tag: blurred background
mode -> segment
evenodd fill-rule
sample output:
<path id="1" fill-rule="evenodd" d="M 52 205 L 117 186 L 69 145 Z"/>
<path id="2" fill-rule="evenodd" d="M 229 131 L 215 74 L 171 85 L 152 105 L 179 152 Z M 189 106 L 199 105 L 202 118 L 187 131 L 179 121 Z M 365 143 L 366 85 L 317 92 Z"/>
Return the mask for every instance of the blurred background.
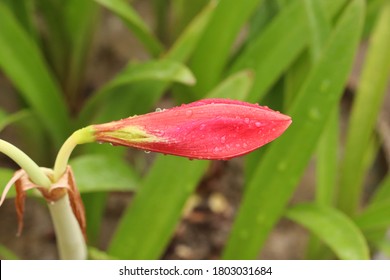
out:
<path id="1" fill-rule="evenodd" d="M 390 0 L 299 0 L 295 1 L 277 0 L 190 0 L 84 0 L 0 0 L 0 137 L 20 148 L 41 166 L 52 167 L 57 151 L 72 132 L 91 123 L 101 123 L 209 97 L 233 98 L 268 106 L 292 117 L 294 123 L 281 138 L 249 155 L 227 161 L 194 161 L 107 145 L 89 144 L 78 147 L 72 157 L 71 163 L 86 208 L 90 258 L 157 259 L 389 259 L 390 245 L 387 230 L 390 224 L 390 181 L 388 173 L 390 154 Z M 28 193 L 24 217 L 24 231 L 16 238 L 17 220 L 12 191 L 0 209 L 0 257 L 4 259 L 58 259 L 54 230 L 45 202 L 33 192 Z M 0 154 L 0 186 L 4 187 L 18 167 L 12 160 Z"/>

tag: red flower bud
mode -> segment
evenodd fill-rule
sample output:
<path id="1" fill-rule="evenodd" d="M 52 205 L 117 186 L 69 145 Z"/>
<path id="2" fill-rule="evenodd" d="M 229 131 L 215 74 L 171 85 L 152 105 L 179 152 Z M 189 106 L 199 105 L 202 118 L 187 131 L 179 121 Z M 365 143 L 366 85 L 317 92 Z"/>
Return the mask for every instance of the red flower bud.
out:
<path id="1" fill-rule="evenodd" d="M 281 135 L 291 123 L 290 117 L 265 107 L 244 102 L 226 99 L 206 99 L 169 109 L 93 126 L 95 140 L 101 142 L 107 142 L 117 145 L 129 146 L 145 150 L 187 157 L 195 159 L 228 159 L 246 154 L 268 143 Z"/>

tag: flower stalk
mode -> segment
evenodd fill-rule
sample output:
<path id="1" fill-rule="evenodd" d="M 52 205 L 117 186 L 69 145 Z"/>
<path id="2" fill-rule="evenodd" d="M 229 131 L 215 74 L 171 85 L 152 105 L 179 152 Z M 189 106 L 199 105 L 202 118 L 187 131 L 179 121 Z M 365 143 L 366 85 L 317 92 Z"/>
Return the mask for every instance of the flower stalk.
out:
<path id="1" fill-rule="evenodd" d="M 87 249 L 85 240 L 79 224 L 74 214 L 70 203 L 68 194 L 66 194 L 61 198 L 54 202 L 49 202 L 48 205 L 54 227 L 56 233 L 57 245 L 59 251 L 60 259 L 65 260 L 85 260 L 87 257 Z"/>
<path id="2" fill-rule="evenodd" d="M 49 188 L 51 184 L 51 181 L 34 161 L 18 148 L 6 141 L 0 139 L 0 152 L 6 155 L 14 161 L 28 174 L 32 181 L 38 185 L 43 186 L 41 187 Z"/>
<path id="3" fill-rule="evenodd" d="M 60 150 L 55 161 L 53 179 L 55 182 L 59 180 L 59 178 L 63 175 L 66 170 L 70 156 L 72 152 L 77 145 L 92 142 L 95 140 L 92 131 L 91 127 L 85 127 L 74 132 L 65 142 L 60 149 Z"/>

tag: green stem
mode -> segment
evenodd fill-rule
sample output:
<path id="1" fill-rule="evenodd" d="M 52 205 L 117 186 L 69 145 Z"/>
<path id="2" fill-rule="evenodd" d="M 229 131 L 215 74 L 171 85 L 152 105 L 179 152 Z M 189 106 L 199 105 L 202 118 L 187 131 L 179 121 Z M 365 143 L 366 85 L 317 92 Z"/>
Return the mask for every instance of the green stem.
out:
<path id="1" fill-rule="evenodd" d="M 0 151 L 9 157 L 17 163 L 28 175 L 31 180 L 36 184 L 43 187 L 49 188 L 51 184 L 50 180 L 35 162 L 23 152 L 19 149 L 13 145 L 5 141 L 0 139 Z"/>
<path id="2" fill-rule="evenodd" d="M 95 139 L 93 135 L 93 129 L 92 125 L 87 127 L 83 128 L 76 131 L 67 139 L 61 148 L 57 156 L 54 167 L 54 174 L 53 178 L 54 182 L 58 181 L 64 173 L 68 164 L 69 158 L 72 152 L 77 145 L 87 143 L 93 142 Z"/>
<path id="3" fill-rule="evenodd" d="M 60 258 L 64 260 L 85 260 L 87 257 L 87 249 L 83 234 L 75 216 L 74 215 L 70 204 L 68 195 L 67 194 L 61 198 L 57 201 L 48 203 L 48 205 L 54 226 Z"/>

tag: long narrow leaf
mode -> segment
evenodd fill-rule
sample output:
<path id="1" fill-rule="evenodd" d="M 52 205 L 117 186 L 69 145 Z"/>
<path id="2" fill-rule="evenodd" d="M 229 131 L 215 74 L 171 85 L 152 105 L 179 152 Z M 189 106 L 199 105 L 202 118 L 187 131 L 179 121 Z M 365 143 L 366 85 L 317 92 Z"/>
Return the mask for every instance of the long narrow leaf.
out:
<path id="1" fill-rule="evenodd" d="M 46 66 L 40 51 L 28 35 L 24 31 L 12 15 L 4 5 L 0 3 L 0 16 L 1 20 L 0 29 L 0 66 L 18 89 L 45 126 L 50 131 L 50 135 L 55 141 L 59 146 L 68 134 L 70 127 L 65 103 L 61 96 L 61 92 Z"/>
<path id="2" fill-rule="evenodd" d="M 337 105 L 353 62 L 354 56 L 359 40 L 362 27 L 364 10 L 364 1 L 356 0 L 349 4 L 331 35 L 323 52 L 318 62 L 313 68 L 295 101 L 288 113 L 292 117 L 293 123 L 283 136 L 276 140 L 267 151 L 247 187 L 230 237 L 224 253 L 224 259 L 247 259 L 256 258 L 270 231 L 282 214 L 283 210 L 292 194 L 317 144 L 330 113 Z"/>
<path id="3" fill-rule="evenodd" d="M 390 225 L 390 199 L 385 200 L 369 206 L 368 208 L 363 211 L 363 213 L 356 217 L 355 220 L 357 224 L 361 229 L 366 231 L 369 230 L 381 230 L 385 231 Z"/>
<path id="4" fill-rule="evenodd" d="M 363 159 L 367 145 L 374 130 L 379 110 L 380 110 L 390 74 L 390 2 L 386 1 L 370 40 L 370 44 L 365 63 L 358 87 L 357 95 L 353 107 L 349 124 L 345 152 L 345 156 L 342 163 L 338 204 L 342 210 L 351 215 L 355 214 L 361 198 L 363 177 L 355 175 L 364 170 Z"/>
<path id="5" fill-rule="evenodd" d="M 159 41 L 155 37 L 151 32 L 148 27 L 142 19 L 137 13 L 129 4 L 129 3 L 123 0 L 94 0 L 104 6 L 113 12 L 121 18 L 124 22 L 134 33 L 140 40 L 154 57 L 158 56 L 163 51 L 163 47 Z"/>
<path id="6" fill-rule="evenodd" d="M 123 191 L 134 191 L 138 186 L 140 180 L 134 171 L 123 159 L 107 155 L 83 155 L 85 156 L 80 156 L 70 161 L 74 173 L 78 188 L 81 193 L 96 192 Z"/>
<path id="7" fill-rule="evenodd" d="M 208 98 L 229 98 L 239 100 L 246 100 L 251 88 L 253 84 L 253 72 L 246 70 L 237 73 L 229 77 L 220 83 L 213 91 L 208 94 Z"/>
<path id="8" fill-rule="evenodd" d="M 361 259 L 365 260 L 369 259 L 369 252 L 367 243 L 362 233 L 350 218 L 341 212 L 335 209 L 329 207 L 321 206 L 314 204 L 301 204 L 289 208 L 286 212 L 286 217 L 302 225 L 315 234 L 315 235 L 332 249 L 340 259 L 351 260 Z"/>
<path id="9" fill-rule="evenodd" d="M 194 91 L 198 97 L 202 97 L 215 86 L 222 73 L 224 67 L 228 61 L 229 54 L 233 43 L 238 33 L 255 9 L 256 6 L 260 4 L 263 0 L 244 0 L 240 1 L 232 0 L 222 0 L 219 4 L 197 48 L 191 61 L 190 66 L 197 78 L 198 82 L 195 87 Z M 207 62 L 207 67 L 204 66 Z"/>
<path id="10" fill-rule="evenodd" d="M 179 82 L 187 84 L 193 84 L 196 80 L 188 68 L 181 64 L 174 61 L 166 60 L 152 61 L 140 64 L 131 64 L 101 89 L 88 101 L 83 110 L 80 117 L 83 121 L 89 118 L 98 104 L 105 103 L 107 98 L 115 94 L 117 89 L 139 81 L 146 81 Z M 125 94 L 132 94 L 132 92 L 128 92 Z M 123 103 L 123 100 L 118 100 Z"/>
<path id="11" fill-rule="evenodd" d="M 160 257 L 169 240 L 177 222 L 181 216 L 182 210 L 185 202 L 196 186 L 205 170 L 208 165 L 207 161 L 190 161 L 186 159 L 168 156 L 159 156 L 142 185 L 132 203 L 123 216 L 109 247 L 108 253 L 113 256 L 120 258 L 131 259 L 156 259 Z"/>

